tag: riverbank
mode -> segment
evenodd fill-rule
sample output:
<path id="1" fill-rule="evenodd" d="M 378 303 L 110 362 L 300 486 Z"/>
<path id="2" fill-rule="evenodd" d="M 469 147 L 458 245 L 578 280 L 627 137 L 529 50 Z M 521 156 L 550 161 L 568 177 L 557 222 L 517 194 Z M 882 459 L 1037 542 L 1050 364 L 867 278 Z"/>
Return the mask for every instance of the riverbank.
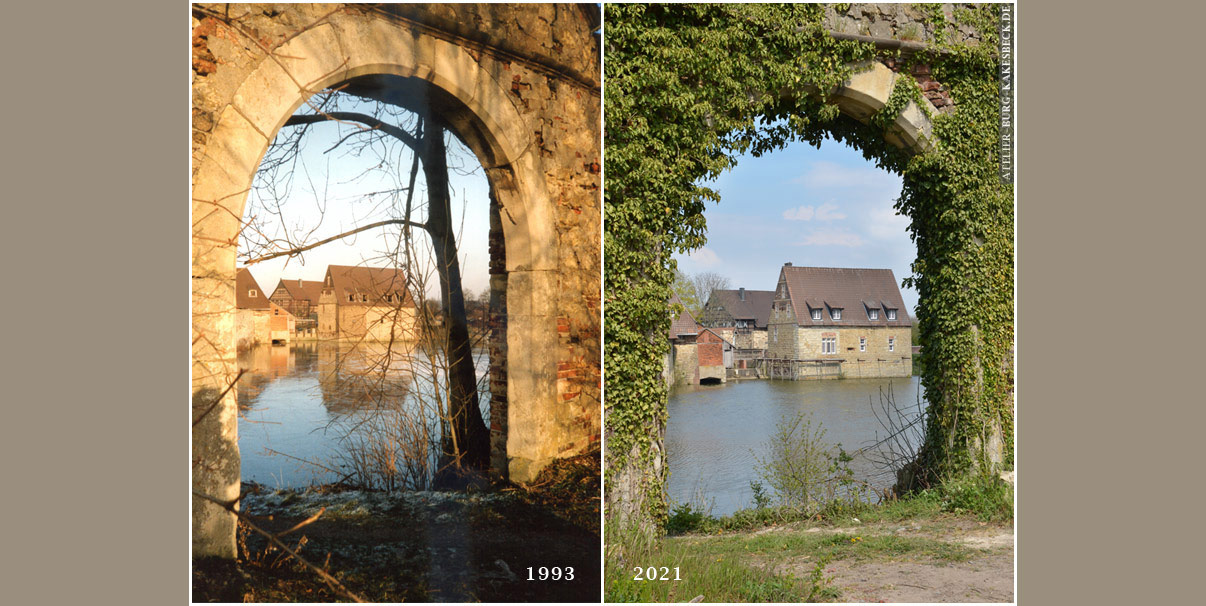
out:
<path id="1" fill-rule="evenodd" d="M 745 510 L 719 519 L 700 515 L 684 521 L 692 530 L 665 538 L 659 545 L 629 550 L 622 560 L 609 553 L 605 575 L 605 601 L 803 602 L 1013 602 L 1014 540 L 1011 486 L 993 495 L 967 488 L 930 491 L 908 498 L 827 517 L 815 516 L 793 520 L 788 512 L 771 509 Z M 634 568 L 667 568 L 672 579 L 676 568 L 681 581 L 636 581 Z"/>
<path id="2" fill-rule="evenodd" d="M 529 487 L 511 485 L 487 492 L 380 492 L 332 488 L 271 491 L 245 483 L 241 510 L 254 518 L 252 523 L 271 533 L 283 532 L 319 514 L 312 522 L 282 537 L 282 541 L 358 595 L 371 602 L 501 602 L 597 602 L 599 582 L 599 482 L 597 453 L 558 462 Z M 238 536 L 239 555 L 237 562 L 197 560 L 193 572 L 193 601 L 326 602 L 351 600 L 241 521 Z M 573 580 L 528 582 L 528 567 L 574 567 Z"/>

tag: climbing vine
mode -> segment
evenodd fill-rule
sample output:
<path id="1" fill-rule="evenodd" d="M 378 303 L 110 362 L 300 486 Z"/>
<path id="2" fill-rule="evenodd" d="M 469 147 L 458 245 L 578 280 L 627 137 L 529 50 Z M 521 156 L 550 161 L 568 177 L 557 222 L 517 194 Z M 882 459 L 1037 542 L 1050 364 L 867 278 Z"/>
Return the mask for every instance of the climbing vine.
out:
<path id="1" fill-rule="evenodd" d="M 1012 408 L 1013 238 L 1012 189 L 997 180 L 995 8 L 990 5 L 967 8 L 982 28 L 980 45 L 953 45 L 942 39 L 933 52 L 913 55 L 908 61 L 928 64 L 955 102 L 954 112 L 933 115 L 933 140 L 924 153 L 913 155 L 885 142 L 885 133 L 910 102 L 925 107 L 922 91 L 912 77 L 899 78 L 886 107 L 866 125 L 842 114 L 829 97 L 860 65 L 884 56 L 871 43 L 836 39 L 823 28 L 824 6 L 792 4 L 654 5 L 606 4 L 605 67 L 605 382 L 606 488 L 609 519 L 633 516 L 658 529 L 666 515 L 663 441 L 667 392 L 661 375 L 670 319 L 667 306 L 676 264 L 671 255 L 701 247 L 706 239 L 705 206 L 720 196 L 706 185 L 745 152 L 758 156 L 802 140 L 818 147 L 826 137 L 850 144 L 881 167 L 901 174 L 904 186 L 896 208 L 911 218 L 910 232 L 919 249 L 912 275 L 904 280 L 919 290 L 920 339 L 928 357 L 923 382 L 931 401 L 928 440 L 911 472 L 916 481 L 929 481 L 988 462 L 982 453 L 995 436 L 1007 445 L 1007 464 L 1012 464 Z"/>

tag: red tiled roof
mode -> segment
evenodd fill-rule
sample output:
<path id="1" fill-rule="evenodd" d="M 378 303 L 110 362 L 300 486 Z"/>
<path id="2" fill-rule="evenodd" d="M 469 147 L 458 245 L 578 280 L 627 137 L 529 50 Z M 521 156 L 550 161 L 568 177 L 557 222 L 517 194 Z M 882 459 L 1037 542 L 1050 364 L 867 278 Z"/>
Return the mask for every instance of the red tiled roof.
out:
<path id="1" fill-rule="evenodd" d="M 798 324 L 802 326 L 911 326 L 912 322 L 903 302 L 898 285 L 890 269 L 825 268 L 786 266 L 782 269 Z M 809 307 L 822 309 L 821 320 L 813 321 Z M 834 321 L 830 311 L 835 308 L 842 309 L 842 319 Z M 867 309 L 879 309 L 878 320 L 870 320 Z M 887 320 L 887 309 L 896 309 L 896 320 Z"/>
<path id="2" fill-rule="evenodd" d="M 236 309 L 267 309 L 271 306 L 269 299 L 270 293 L 266 293 L 262 290 L 249 270 L 245 267 L 239 269 L 236 276 Z M 256 296 L 250 295 L 253 290 Z"/>

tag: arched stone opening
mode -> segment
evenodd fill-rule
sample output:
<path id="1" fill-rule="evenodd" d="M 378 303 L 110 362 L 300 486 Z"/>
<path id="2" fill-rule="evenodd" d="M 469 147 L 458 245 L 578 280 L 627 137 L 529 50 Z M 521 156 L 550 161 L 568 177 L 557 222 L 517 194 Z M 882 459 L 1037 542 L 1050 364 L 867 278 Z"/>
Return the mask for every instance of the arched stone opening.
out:
<path id="1" fill-rule="evenodd" d="M 344 83 L 364 95 L 384 94 L 383 83 L 412 95 L 428 95 L 439 118 L 478 156 L 490 183 L 491 228 L 491 290 L 502 318 L 490 344 L 492 390 L 499 396 L 492 404 L 492 466 L 515 481 L 529 481 L 554 458 L 580 453 L 588 441 L 569 422 L 559 371 L 566 358 L 561 318 L 567 315 L 560 290 L 565 264 L 549 173 L 555 173 L 533 136 L 549 118 L 529 110 L 511 80 L 512 64 L 452 38 L 380 14 L 352 10 L 333 13 L 289 36 L 283 43 L 248 64 L 237 49 L 228 52 L 228 63 L 243 71 L 226 85 L 194 163 L 192 202 L 193 491 L 225 502 L 234 501 L 240 493 L 235 395 L 230 387 L 237 377 L 232 316 L 238 235 L 251 181 L 271 140 L 286 121 L 313 93 Z M 205 499 L 193 497 L 193 555 L 234 556 L 234 518 Z M 406 103 L 403 96 L 388 102 Z"/>

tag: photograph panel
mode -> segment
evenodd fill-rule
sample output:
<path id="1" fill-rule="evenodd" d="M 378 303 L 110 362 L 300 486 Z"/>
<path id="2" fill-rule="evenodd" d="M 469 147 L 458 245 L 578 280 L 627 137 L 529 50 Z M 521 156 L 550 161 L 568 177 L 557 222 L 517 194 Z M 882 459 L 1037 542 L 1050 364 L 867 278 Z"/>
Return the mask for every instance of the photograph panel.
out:
<path id="1" fill-rule="evenodd" d="M 1013 5 L 961 4 L 855 4 L 821 5 L 608 4 L 604 7 L 605 123 L 605 601 L 702 601 L 1009 602 L 1014 600 L 1014 346 Z"/>
<path id="2" fill-rule="evenodd" d="M 599 601 L 601 388 L 600 281 L 601 140 L 600 6 L 592 4 L 209 4 L 191 5 L 192 556 L 194 601 L 593 602 Z"/>

